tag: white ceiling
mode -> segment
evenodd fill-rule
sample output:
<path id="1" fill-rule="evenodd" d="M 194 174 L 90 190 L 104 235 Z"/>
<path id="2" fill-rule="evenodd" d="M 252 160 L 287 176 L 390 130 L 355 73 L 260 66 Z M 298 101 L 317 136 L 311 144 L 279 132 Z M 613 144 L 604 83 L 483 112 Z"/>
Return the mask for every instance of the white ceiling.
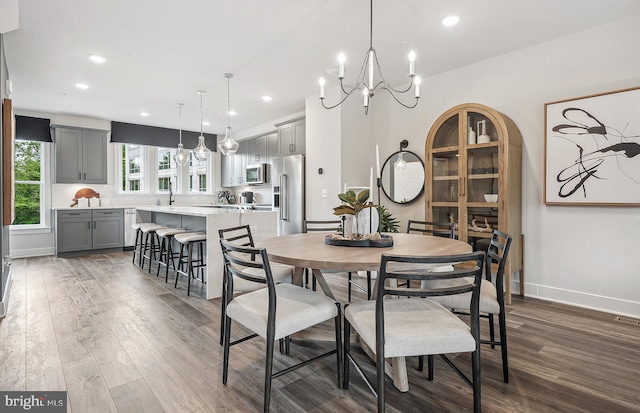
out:
<path id="1" fill-rule="evenodd" d="M 341 50 L 347 55 L 346 80 L 353 80 L 359 71 L 369 44 L 369 2 L 365 0 L 69 0 L 20 0 L 20 29 L 5 35 L 8 67 L 13 86 L 14 107 L 22 109 L 176 128 L 178 124 L 177 102 L 184 102 L 183 127 L 192 130 L 199 130 L 199 99 L 196 90 L 204 88 L 204 119 L 211 122 L 204 132 L 223 134 L 226 123 L 226 71 L 234 74 L 231 84 L 231 106 L 239 113 L 230 122 L 236 131 L 304 110 L 305 97 L 318 93 L 317 80 L 328 68 L 337 66 L 336 57 Z M 531 1 L 497 0 L 375 0 L 373 42 L 387 81 L 398 86 L 406 82 L 408 69 L 407 54 L 411 48 L 417 52 L 416 73 L 426 77 L 640 13 L 640 2 L 636 0 L 541 0 Z M 443 27 L 439 21 L 449 14 L 458 14 L 462 19 L 456 27 Z M 88 60 L 87 54 L 103 55 L 108 61 L 100 66 Z M 83 91 L 75 88 L 75 82 L 87 83 L 91 88 Z M 273 95 L 273 101 L 267 104 L 260 99 L 264 94 Z M 149 118 L 140 117 L 140 111 L 150 112 Z M 336 79 L 328 79 L 328 86 L 335 85 Z"/>

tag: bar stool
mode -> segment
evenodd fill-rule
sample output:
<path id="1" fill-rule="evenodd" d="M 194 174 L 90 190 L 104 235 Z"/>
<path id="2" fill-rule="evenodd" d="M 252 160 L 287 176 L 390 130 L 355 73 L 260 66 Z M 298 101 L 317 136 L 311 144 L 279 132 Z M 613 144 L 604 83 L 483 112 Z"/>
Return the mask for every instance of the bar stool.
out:
<path id="1" fill-rule="evenodd" d="M 201 272 L 206 265 L 204 258 L 204 247 L 206 244 L 206 234 L 201 232 L 182 232 L 174 235 L 174 239 L 180 244 L 179 263 L 178 268 L 176 271 L 176 279 L 174 284 L 174 288 L 177 288 L 179 274 L 183 274 L 187 276 L 188 283 L 187 290 L 187 295 L 190 295 L 190 290 L 191 278 L 194 277 L 194 268 L 198 269 L 201 275 L 201 281 L 205 284 L 204 274 Z M 194 259 L 193 254 L 193 249 L 195 243 L 199 249 L 198 259 Z M 186 272 L 182 270 L 184 263 L 188 267 Z M 184 251 L 186 247 L 187 254 L 185 259 Z"/>
<path id="2" fill-rule="evenodd" d="M 173 239 L 176 234 L 186 232 L 186 230 L 182 228 L 162 228 L 155 231 L 160 243 L 159 257 L 156 276 L 159 276 L 160 267 L 161 265 L 165 266 L 165 282 L 168 282 L 168 275 L 170 262 L 173 266 L 174 270 L 178 270 L 175 263 L 175 258 L 179 256 L 179 253 L 173 252 Z"/>
<path id="3" fill-rule="evenodd" d="M 144 245 L 144 239 L 143 235 L 142 228 L 145 227 L 156 225 L 155 223 L 135 223 L 130 226 L 136 231 L 136 236 L 134 244 L 133 252 L 132 263 L 136 264 L 135 263 L 136 256 L 138 256 L 138 265 L 141 266 L 142 258 L 142 253 Z"/>
<path id="4" fill-rule="evenodd" d="M 141 228 L 143 239 L 141 249 L 141 259 L 140 268 L 144 269 L 145 258 L 149 258 L 149 267 L 148 272 L 151 273 L 151 269 L 153 260 L 157 260 L 156 257 L 156 253 L 159 252 L 159 243 L 156 243 L 157 237 L 156 230 L 166 228 L 165 226 L 154 224 L 150 224 L 142 227 Z"/>

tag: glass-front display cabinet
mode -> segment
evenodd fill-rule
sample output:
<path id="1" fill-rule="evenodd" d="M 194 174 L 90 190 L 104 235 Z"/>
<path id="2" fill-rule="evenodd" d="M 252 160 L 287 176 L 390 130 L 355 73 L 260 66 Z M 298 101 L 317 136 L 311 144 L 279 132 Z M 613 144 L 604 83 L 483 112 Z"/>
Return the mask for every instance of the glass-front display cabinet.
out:
<path id="1" fill-rule="evenodd" d="M 455 222 L 457 238 L 482 249 L 486 248 L 486 242 L 481 240 L 490 238 L 494 228 L 511 235 L 513 239 L 505 272 L 506 301 L 510 302 L 512 272 L 520 271 L 520 293 L 523 294 L 521 215 L 521 166 L 522 138 L 515 124 L 506 116 L 484 105 L 471 103 L 456 106 L 442 114 L 430 129 L 425 146 L 426 206 L 425 216 L 428 221 Z"/>

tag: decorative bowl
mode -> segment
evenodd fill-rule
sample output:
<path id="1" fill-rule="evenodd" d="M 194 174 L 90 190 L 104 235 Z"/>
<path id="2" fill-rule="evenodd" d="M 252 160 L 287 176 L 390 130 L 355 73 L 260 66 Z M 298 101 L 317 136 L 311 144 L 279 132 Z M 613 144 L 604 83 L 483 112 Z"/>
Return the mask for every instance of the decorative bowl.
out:
<path id="1" fill-rule="evenodd" d="M 494 203 L 498 202 L 498 194 L 484 194 L 485 201 L 490 203 Z"/>

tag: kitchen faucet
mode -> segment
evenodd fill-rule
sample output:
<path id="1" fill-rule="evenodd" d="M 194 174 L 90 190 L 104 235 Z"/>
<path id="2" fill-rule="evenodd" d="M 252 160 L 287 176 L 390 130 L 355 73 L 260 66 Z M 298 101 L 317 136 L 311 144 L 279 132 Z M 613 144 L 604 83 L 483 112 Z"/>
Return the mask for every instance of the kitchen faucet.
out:
<path id="1" fill-rule="evenodd" d="M 175 199 L 173 197 L 172 187 L 172 183 L 173 182 L 169 181 L 169 205 L 172 205 L 175 201 Z"/>

